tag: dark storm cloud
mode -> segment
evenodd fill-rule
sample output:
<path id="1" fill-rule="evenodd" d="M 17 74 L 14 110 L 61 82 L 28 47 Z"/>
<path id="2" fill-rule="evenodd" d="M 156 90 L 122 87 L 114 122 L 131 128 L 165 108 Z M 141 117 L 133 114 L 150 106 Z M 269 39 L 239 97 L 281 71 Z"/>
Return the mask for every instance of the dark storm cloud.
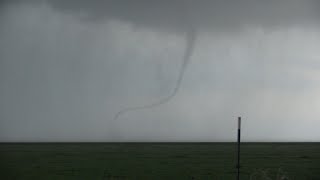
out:
<path id="1" fill-rule="evenodd" d="M 319 18 L 320 2 L 315 0 L 310 1 L 282 0 L 270 0 L 266 1 L 248 0 L 237 1 L 223 0 L 199 0 L 195 1 L 187 0 L 123 0 L 90 0 L 49 0 L 53 8 L 66 13 L 75 13 L 83 12 L 87 14 L 87 18 L 95 20 L 113 18 L 134 23 L 138 25 L 149 26 L 159 28 L 180 29 L 184 29 L 189 17 L 195 26 L 200 28 L 207 27 L 213 27 L 217 29 L 223 28 L 230 28 L 230 30 L 239 27 L 249 25 L 270 27 L 275 26 L 291 26 L 297 24 L 314 24 L 314 21 L 318 22 Z"/>
<path id="2" fill-rule="evenodd" d="M 99 0 L 35 0 L 28 1 L 16 0 L 10 1 L 6 0 L 7 3 L 21 2 L 26 3 L 48 3 L 51 7 L 57 11 L 71 14 L 83 20 L 91 21 L 115 19 L 133 23 L 138 26 L 154 27 L 159 29 L 184 30 L 191 19 L 194 26 L 200 29 L 208 27 L 223 30 L 233 30 L 240 27 L 247 26 L 261 26 L 265 28 L 269 28 L 299 25 L 313 25 L 319 22 L 320 2 L 316 0 L 308 0 L 304 1 L 294 0 L 270 0 L 266 1 L 260 0 L 243 0 L 239 1 L 231 0 L 198 0 L 196 1 L 188 0 Z"/>
<path id="3" fill-rule="evenodd" d="M 318 140 L 320 135 L 315 125 L 319 116 L 319 51 L 319 1 L 311 0 L 228 1 L 200 0 L 63 0 L 0 0 L 0 79 L 1 83 L 0 96 L 0 140 L 7 141 L 116 141 L 120 140 L 155 141 L 197 141 L 233 141 L 236 116 L 244 115 L 244 140 Z M 115 114 L 125 108 L 150 105 L 154 102 L 164 102 L 177 92 L 181 83 L 180 90 L 173 100 L 165 105 L 123 114 L 116 123 L 111 120 Z"/>
<path id="4" fill-rule="evenodd" d="M 183 75 L 193 51 L 194 45 L 197 42 L 189 39 L 196 39 L 197 31 L 208 31 L 237 32 L 239 28 L 256 27 L 267 29 L 271 29 L 294 26 L 297 24 L 302 25 L 314 25 L 320 16 L 317 12 L 319 1 L 313 1 L 304 2 L 288 0 L 279 2 L 275 0 L 267 1 L 246 0 L 244 1 L 226 1 L 202 0 L 198 1 L 184 0 L 139 0 L 135 1 L 125 0 L 110 0 L 106 1 L 100 0 L 89 1 L 85 0 L 71 0 L 69 1 L 57 0 L 48 1 L 55 10 L 66 13 L 72 14 L 80 19 L 90 21 L 96 21 L 112 19 L 133 23 L 136 26 L 152 28 L 157 31 L 164 30 L 183 33 L 187 32 L 187 46 L 193 48 L 187 48 L 185 52 L 182 68 L 180 71 L 177 84 L 172 94 L 165 98 L 159 101 L 145 106 L 131 107 L 119 112 L 117 116 L 123 112 L 151 107 L 167 102 L 178 92 Z"/>

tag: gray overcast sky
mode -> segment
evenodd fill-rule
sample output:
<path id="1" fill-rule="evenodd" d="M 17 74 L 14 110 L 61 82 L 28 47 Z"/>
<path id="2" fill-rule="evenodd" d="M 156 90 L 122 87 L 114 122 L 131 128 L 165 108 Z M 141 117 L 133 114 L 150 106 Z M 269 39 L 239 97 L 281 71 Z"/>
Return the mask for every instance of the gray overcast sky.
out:
<path id="1" fill-rule="evenodd" d="M 320 26 L 320 2 L 315 0 L 272 0 L 268 1 L 250 0 L 239 1 L 189 0 L 51 0 L 2 0 L 0 6 L 0 141 L 234 141 L 236 137 L 236 116 L 243 116 L 243 141 L 320 141 Z M 175 87 L 186 54 L 190 55 L 179 91 L 170 101 L 159 106 L 123 113 L 114 121 L 114 116 L 123 109 L 142 106 L 157 102 L 171 94 Z M 190 31 L 195 37 L 191 46 Z"/>

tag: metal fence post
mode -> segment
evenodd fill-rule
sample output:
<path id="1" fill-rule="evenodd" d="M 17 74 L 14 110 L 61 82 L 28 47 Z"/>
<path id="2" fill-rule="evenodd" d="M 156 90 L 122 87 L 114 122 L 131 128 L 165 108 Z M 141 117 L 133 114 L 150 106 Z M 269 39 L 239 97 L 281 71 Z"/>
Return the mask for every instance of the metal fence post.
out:
<path id="1" fill-rule="evenodd" d="M 240 145 L 241 129 L 241 117 L 238 117 L 238 129 L 237 133 L 238 131 L 237 136 L 237 167 L 236 165 L 237 171 L 237 180 L 239 180 L 240 176 Z"/>

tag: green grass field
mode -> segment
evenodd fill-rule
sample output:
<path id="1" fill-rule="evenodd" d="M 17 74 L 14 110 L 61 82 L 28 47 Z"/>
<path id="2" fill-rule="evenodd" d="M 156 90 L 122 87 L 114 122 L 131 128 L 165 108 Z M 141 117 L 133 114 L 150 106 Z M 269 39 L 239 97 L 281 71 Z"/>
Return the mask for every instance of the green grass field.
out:
<path id="1" fill-rule="evenodd" d="M 48 179 L 86 179 L 90 180 L 109 179 L 162 179 L 160 180 L 171 179 L 175 180 L 182 179 L 219 179 L 224 180 L 235 179 L 235 161 L 236 143 L 37 143 L 30 144 L 26 143 L 2 143 L 0 146 L 0 180 L 28 179 L 32 180 L 39 179 L 43 180 Z M 243 143 L 241 149 L 241 179 L 244 180 L 250 179 L 250 176 L 259 175 L 268 176 L 272 179 L 276 179 L 280 175 L 286 175 L 289 179 L 300 180 L 320 180 L 320 143 Z"/>

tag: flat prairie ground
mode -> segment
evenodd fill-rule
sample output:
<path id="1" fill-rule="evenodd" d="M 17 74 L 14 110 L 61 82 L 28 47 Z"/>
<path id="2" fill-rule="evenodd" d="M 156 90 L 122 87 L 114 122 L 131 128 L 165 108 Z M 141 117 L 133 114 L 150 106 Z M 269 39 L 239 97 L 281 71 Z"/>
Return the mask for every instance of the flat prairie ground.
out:
<path id="1" fill-rule="evenodd" d="M 236 175 L 236 143 L 0 143 L 0 180 L 13 180 L 17 179 L 21 180 L 72 179 L 76 180 L 85 179 L 89 180 L 116 179 L 125 179 L 148 180 L 159 179 L 163 180 L 170 179 L 174 180 L 185 179 L 201 179 L 234 180 Z M 285 176 L 290 180 L 320 180 L 320 143 L 241 143 L 241 166 L 240 179 L 244 180 L 257 179 L 278 179 Z"/>

